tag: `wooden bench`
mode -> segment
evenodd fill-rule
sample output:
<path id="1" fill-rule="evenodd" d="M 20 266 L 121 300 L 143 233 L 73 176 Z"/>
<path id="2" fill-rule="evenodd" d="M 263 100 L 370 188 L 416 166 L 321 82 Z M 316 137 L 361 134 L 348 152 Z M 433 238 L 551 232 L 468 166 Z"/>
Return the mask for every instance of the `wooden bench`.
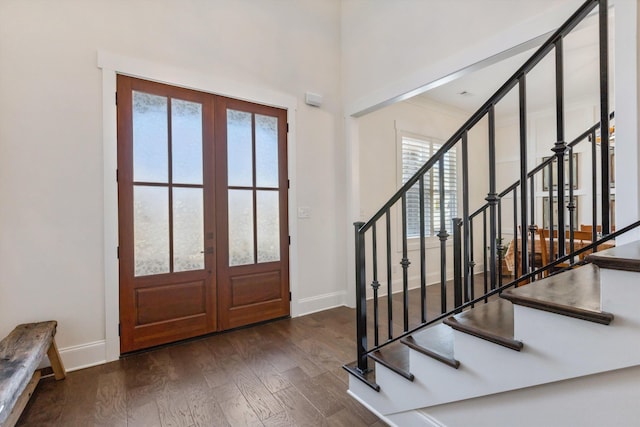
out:
<path id="1" fill-rule="evenodd" d="M 6 337 L 0 343 L 0 427 L 11 427 L 15 425 L 33 392 L 42 374 L 38 368 L 46 352 L 50 361 L 56 380 L 64 379 L 66 375 L 54 338 L 57 325 L 56 320 L 37 323 L 23 324 L 18 326 Z"/>

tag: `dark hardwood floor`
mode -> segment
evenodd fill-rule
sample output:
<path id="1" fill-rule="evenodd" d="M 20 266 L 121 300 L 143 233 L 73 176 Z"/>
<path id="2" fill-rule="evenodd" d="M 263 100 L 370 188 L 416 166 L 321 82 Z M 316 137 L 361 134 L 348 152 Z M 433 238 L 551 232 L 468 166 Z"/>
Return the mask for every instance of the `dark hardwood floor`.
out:
<path id="1" fill-rule="evenodd" d="M 293 319 L 287 319 L 186 342 L 126 357 L 118 361 L 69 373 L 65 380 L 59 382 L 49 378 L 42 379 L 19 421 L 18 426 L 296 426 L 386 426 L 383 422 L 346 393 L 348 374 L 341 368 L 342 364 L 355 360 L 355 310 L 341 307 Z"/>
<path id="2" fill-rule="evenodd" d="M 355 310 L 343 306 L 305 316 L 282 320 L 185 342 L 125 357 L 118 361 L 69 373 L 66 380 L 42 379 L 19 421 L 18 426 L 221 426 L 370 426 L 381 427 L 387 425 L 347 394 L 348 374 L 340 366 L 355 360 Z M 427 313 L 430 320 L 440 313 L 440 286 L 427 287 Z M 402 293 L 393 295 L 393 336 L 402 334 Z M 409 319 L 410 328 L 420 321 L 420 290 L 410 290 Z M 386 296 L 380 300 L 380 338 L 382 343 L 388 337 Z M 369 308 L 369 342 L 373 345 L 373 315 Z M 447 306 L 452 309 L 453 295 L 450 281 L 447 285 Z M 476 276 L 476 295 L 482 295 L 482 276 Z"/>

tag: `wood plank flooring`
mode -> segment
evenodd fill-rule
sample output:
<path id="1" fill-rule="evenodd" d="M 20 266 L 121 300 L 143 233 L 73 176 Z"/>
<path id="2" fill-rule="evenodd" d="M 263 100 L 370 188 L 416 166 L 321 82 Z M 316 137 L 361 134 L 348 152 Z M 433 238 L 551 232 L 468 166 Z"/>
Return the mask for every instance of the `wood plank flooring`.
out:
<path id="1" fill-rule="evenodd" d="M 349 374 L 341 368 L 342 364 L 355 360 L 355 311 L 344 306 L 294 319 L 287 319 L 181 343 L 126 357 L 118 361 L 69 373 L 63 382 L 48 377 L 41 381 L 19 421 L 18 426 L 216 426 L 370 426 L 381 427 L 386 425 L 346 393 Z"/>
<path id="2" fill-rule="evenodd" d="M 349 426 L 386 426 L 383 422 L 347 394 L 348 373 L 340 367 L 355 360 L 355 310 L 343 306 L 305 316 L 282 320 L 185 342 L 126 357 L 118 361 L 70 373 L 64 381 L 55 381 L 51 378 L 42 379 L 19 421 L 18 426 L 208 426 Z M 427 317 L 431 319 L 440 314 L 440 285 L 427 287 Z M 394 294 L 392 311 L 393 336 L 399 335 L 403 332 L 402 307 L 402 294 Z M 409 326 L 417 325 L 420 320 L 420 290 L 410 290 L 409 302 Z M 380 298 L 380 343 L 388 337 L 386 296 Z M 368 323 L 369 341 L 373 345 L 373 310 L 369 307 Z M 452 283 L 447 282 L 447 308 L 453 308 Z M 482 295 L 482 276 L 476 276 L 476 295 Z"/>

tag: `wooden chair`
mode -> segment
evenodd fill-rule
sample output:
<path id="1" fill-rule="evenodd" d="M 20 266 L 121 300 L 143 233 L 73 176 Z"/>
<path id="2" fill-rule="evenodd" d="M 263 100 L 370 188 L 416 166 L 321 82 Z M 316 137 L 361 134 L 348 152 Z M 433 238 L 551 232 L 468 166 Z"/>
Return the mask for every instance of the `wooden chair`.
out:
<path id="1" fill-rule="evenodd" d="M 592 233 L 593 229 L 593 225 L 583 224 L 581 224 L 580 227 L 580 231 L 585 231 L 591 233 Z M 602 227 L 601 225 L 597 225 L 596 228 L 596 232 L 600 233 L 602 229 Z M 611 227 L 611 231 L 614 232 L 615 230 L 615 225 L 612 225 Z"/>
<path id="2" fill-rule="evenodd" d="M 550 245 L 546 242 L 550 235 L 550 230 L 541 228 L 537 230 L 540 237 L 540 249 L 542 261 L 542 265 L 546 265 L 556 259 L 558 246 L 557 243 L 558 234 L 557 230 L 554 230 L 554 251 L 553 255 L 549 253 L 550 249 Z M 578 249 L 584 245 L 584 241 L 590 242 L 592 238 L 592 233 L 587 231 L 580 231 L 574 230 L 573 234 L 574 238 L 574 244 L 578 242 L 579 246 Z M 561 269 L 570 267 L 569 263 L 558 263 L 554 268 Z M 568 242 L 570 238 L 570 231 L 565 231 L 565 238 Z M 582 260 L 587 253 L 579 255 L 579 259 Z M 543 273 L 545 277 L 549 275 L 549 269 Z"/>

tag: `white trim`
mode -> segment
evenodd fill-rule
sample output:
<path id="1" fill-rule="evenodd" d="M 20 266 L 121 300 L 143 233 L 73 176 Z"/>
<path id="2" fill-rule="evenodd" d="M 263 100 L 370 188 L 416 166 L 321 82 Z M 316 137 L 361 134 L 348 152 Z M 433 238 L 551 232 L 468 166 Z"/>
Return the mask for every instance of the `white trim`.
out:
<path id="1" fill-rule="evenodd" d="M 297 300 L 297 304 L 299 312 L 298 315 L 300 316 L 314 313 L 345 305 L 346 291 L 335 291 L 337 292 L 328 293 L 311 297 L 303 298 Z"/>
<path id="2" fill-rule="evenodd" d="M 117 73 L 234 98 L 270 106 L 286 109 L 289 126 L 288 141 L 288 170 L 290 185 L 288 202 L 289 208 L 289 231 L 291 242 L 289 257 L 290 269 L 290 290 L 294 296 L 299 292 L 297 226 L 295 209 L 297 205 L 296 190 L 296 122 L 297 98 L 293 96 L 262 87 L 254 86 L 230 80 L 210 72 L 205 73 L 141 59 L 128 57 L 104 51 L 97 51 L 97 66 L 102 69 L 103 109 L 104 201 L 104 264 L 105 308 L 105 339 L 103 362 L 116 360 L 120 355 L 120 345 L 118 333 L 119 311 L 119 292 L 117 251 L 118 236 L 117 183 L 115 177 L 117 165 L 117 132 L 115 98 Z M 291 304 L 291 312 L 294 317 L 300 315 L 301 311 L 298 302 L 294 300 Z"/>
<path id="3" fill-rule="evenodd" d="M 107 361 L 104 359 L 105 351 L 106 341 L 102 340 L 60 349 L 59 352 L 66 370 L 69 372 L 103 364 Z"/>

